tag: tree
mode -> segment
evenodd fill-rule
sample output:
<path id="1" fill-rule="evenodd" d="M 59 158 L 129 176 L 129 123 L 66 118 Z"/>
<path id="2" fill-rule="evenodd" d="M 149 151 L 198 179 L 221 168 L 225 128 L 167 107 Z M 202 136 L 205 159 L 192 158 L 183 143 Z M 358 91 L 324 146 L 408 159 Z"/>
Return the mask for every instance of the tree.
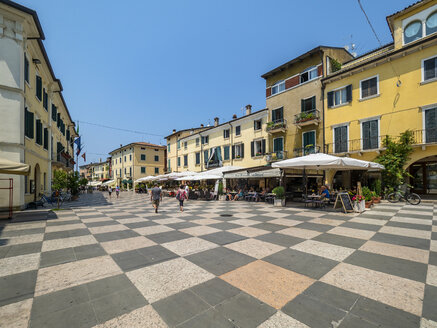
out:
<path id="1" fill-rule="evenodd" d="M 88 184 L 88 180 L 84 177 L 82 177 L 81 179 L 80 177 L 79 184 L 79 185 L 83 187 L 87 185 Z"/>
<path id="2" fill-rule="evenodd" d="M 386 191 L 391 192 L 400 185 L 405 184 L 406 178 L 411 175 L 403 168 L 409 159 L 409 157 L 413 151 L 412 146 L 414 140 L 412 131 L 408 130 L 400 134 L 398 141 L 394 141 L 390 136 L 386 136 L 383 141 L 383 145 L 386 150 L 376 158 L 376 162 L 382 164 L 385 168 L 382 172 L 382 179 L 383 185 Z"/>
<path id="3" fill-rule="evenodd" d="M 52 190 L 56 191 L 57 199 L 57 206 L 59 209 L 59 198 L 61 190 L 67 188 L 68 182 L 68 176 L 66 172 L 62 170 L 55 170 L 54 173 L 53 181 L 52 186 Z"/>
<path id="4" fill-rule="evenodd" d="M 77 195 L 79 192 L 79 181 L 80 177 L 78 172 L 74 171 L 76 172 L 72 172 L 68 173 L 67 178 L 67 187 L 70 191 L 72 195 Z"/>

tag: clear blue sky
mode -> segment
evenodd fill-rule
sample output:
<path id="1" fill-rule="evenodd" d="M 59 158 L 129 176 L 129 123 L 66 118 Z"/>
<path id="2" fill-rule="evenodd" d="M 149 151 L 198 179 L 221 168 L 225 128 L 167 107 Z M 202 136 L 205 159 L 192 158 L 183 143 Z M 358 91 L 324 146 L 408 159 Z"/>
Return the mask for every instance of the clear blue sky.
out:
<path id="1" fill-rule="evenodd" d="M 170 134 L 172 129 L 181 129 L 211 123 L 216 115 L 223 121 L 231 119 L 233 114 L 242 115 L 241 108 L 250 103 L 256 111 L 265 107 L 265 82 L 260 75 L 319 45 L 342 46 L 355 43 L 359 54 L 379 46 L 355 0 L 339 0 L 335 1 L 315 0 L 298 1 L 284 0 L 269 1 L 257 0 L 200 0 L 144 1 L 80 0 L 70 1 L 48 0 L 19 0 L 18 2 L 37 11 L 46 36 L 45 45 L 56 75 L 63 82 L 65 98 L 73 119 L 145 132 L 164 136 Z M 95 161 L 120 145 L 136 141 L 143 141 L 165 144 L 162 137 L 135 134 L 80 124 L 80 133 L 86 146 L 87 162 Z M 361 0 L 383 44 L 392 41 L 385 17 L 411 4 L 416 0 Z"/>

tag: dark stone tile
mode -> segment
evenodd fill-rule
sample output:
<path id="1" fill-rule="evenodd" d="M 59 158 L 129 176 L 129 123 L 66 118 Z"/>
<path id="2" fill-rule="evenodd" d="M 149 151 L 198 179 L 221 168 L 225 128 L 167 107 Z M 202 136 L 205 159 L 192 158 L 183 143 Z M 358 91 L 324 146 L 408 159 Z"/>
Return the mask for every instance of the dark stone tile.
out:
<path id="1" fill-rule="evenodd" d="M 203 328 L 207 327 L 222 328 L 239 328 L 236 326 L 214 309 L 212 308 L 208 310 L 177 326 L 177 328 Z"/>
<path id="2" fill-rule="evenodd" d="M 40 234 L 45 232 L 45 228 L 35 228 L 31 229 L 14 230 L 10 231 L 0 231 L 0 237 L 3 238 L 13 237 L 26 235 L 35 234 Z"/>
<path id="3" fill-rule="evenodd" d="M 216 306 L 215 309 L 223 316 L 239 327 L 256 327 L 267 319 L 277 311 L 268 305 L 245 293 L 241 293 Z"/>
<path id="4" fill-rule="evenodd" d="M 431 264 L 437 266 L 437 252 L 430 251 L 429 258 L 429 264 Z"/>
<path id="5" fill-rule="evenodd" d="M 74 229 L 76 230 L 71 230 L 52 232 L 46 233 L 44 236 L 44 240 L 49 240 L 65 238 L 82 236 L 91 234 L 89 233 L 91 232 L 87 229 Z"/>
<path id="6" fill-rule="evenodd" d="M 159 244 L 180 240 L 193 237 L 190 235 L 180 231 L 175 230 L 173 231 L 164 232 L 156 234 L 148 235 L 147 234 L 147 238 Z"/>
<path id="7" fill-rule="evenodd" d="M 295 298 L 284 306 L 282 310 L 284 313 L 313 328 L 323 328 L 335 326 L 331 323 L 339 323 L 341 319 L 348 313 L 344 311 L 331 306 L 316 299 L 311 298 L 305 295 L 301 294 Z"/>
<path id="8" fill-rule="evenodd" d="M 76 215 L 79 217 L 81 218 L 79 219 L 90 219 L 95 218 L 108 217 L 104 214 L 91 212 L 92 213 L 94 214 L 84 214 L 80 213 Z"/>
<path id="9" fill-rule="evenodd" d="M 372 323 L 352 314 L 348 314 L 341 322 L 340 326 L 337 327 L 342 328 L 376 328 L 381 326 Z"/>
<path id="10" fill-rule="evenodd" d="M 106 255 L 106 253 L 104 249 L 99 245 L 101 244 L 93 244 L 91 245 L 86 245 L 75 247 L 73 249 L 77 260 L 87 259 L 89 258 L 101 256 Z"/>
<path id="11" fill-rule="evenodd" d="M 106 219 L 108 219 L 107 221 L 103 221 L 95 222 L 85 223 L 85 224 L 88 228 L 95 227 L 108 226 L 112 225 L 116 225 L 121 224 L 116 221 L 109 218 Z"/>
<path id="12" fill-rule="evenodd" d="M 333 227 L 329 225 L 320 224 L 309 222 L 304 222 L 293 227 L 304 229 L 312 230 L 321 232 L 325 232 L 332 229 Z"/>
<path id="13" fill-rule="evenodd" d="M 377 214 L 373 214 L 372 212 L 368 213 L 363 213 L 359 215 L 359 217 L 373 219 L 381 220 L 386 221 L 388 221 L 394 214 L 387 213 L 386 215 Z"/>
<path id="14" fill-rule="evenodd" d="M 256 228 L 273 232 L 280 230 L 282 230 L 288 228 L 288 226 L 281 225 L 269 223 L 261 223 L 259 224 L 253 225 L 252 227 Z"/>
<path id="15" fill-rule="evenodd" d="M 49 328 L 60 327 L 79 328 L 92 327 L 98 323 L 92 307 L 90 303 L 82 303 L 77 305 L 69 307 L 64 310 L 46 314 L 48 315 L 32 318 L 30 319 L 29 327 L 34 328 Z"/>
<path id="16" fill-rule="evenodd" d="M 344 262 L 351 264 L 386 273 L 421 282 L 426 282 L 427 266 L 426 264 L 392 257 L 360 251 L 358 250 L 345 259 Z"/>
<path id="17" fill-rule="evenodd" d="M 275 217 L 268 215 L 256 215 L 247 219 L 263 222 L 267 222 L 272 220 L 276 218 Z M 255 213 L 259 214 L 261 212 L 257 211 Z"/>
<path id="18" fill-rule="evenodd" d="M 222 223 L 217 223 L 209 225 L 211 227 L 222 230 L 230 230 L 232 229 L 241 227 L 242 226 L 229 222 L 220 222 Z"/>
<path id="19" fill-rule="evenodd" d="M 306 289 L 303 294 L 311 298 L 317 299 L 318 301 L 329 305 L 330 306 L 346 311 L 350 310 L 360 296 L 360 295 L 353 293 L 331 285 L 318 281 L 317 281 Z"/>
<path id="20" fill-rule="evenodd" d="M 197 265 L 212 273 L 216 275 L 220 275 L 240 267 L 249 263 L 255 260 L 255 259 L 251 257 L 229 249 L 223 247 L 219 247 L 213 249 L 202 252 L 188 256 L 186 258 Z"/>
<path id="21" fill-rule="evenodd" d="M 343 236 L 327 233 L 325 233 L 311 239 L 339 246 L 340 246 L 357 249 L 361 247 L 366 241 L 361 239 Z"/>
<path id="22" fill-rule="evenodd" d="M 111 214 L 107 215 L 114 219 L 119 220 L 133 218 L 138 218 L 138 216 L 133 214 L 127 214 L 129 213 L 124 214 L 120 214 L 117 210 L 116 214 Z"/>
<path id="23" fill-rule="evenodd" d="M 0 306 L 6 305 L 8 304 L 17 302 L 28 298 L 32 298 L 34 294 L 35 284 L 36 286 L 37 271 L 36 270 L 32 271 L 29 271 L 17 274 L 0 277 Z"/>
<path id="24" fill-rule="evenodd" d="M 94 281 L 86 284 L 86 287 L 91 301 L 108 295 L 113 294 L 121 290 L 131 288 L 135 286 L 132 283 L 124 274 L 114 276 Z"/>
<path id="25" fill-rule="evenodd" d="M 42 268 L 64 263 L 71 262 L 76 260 L 76 257 L 74 253 L 73 248 L 65 248 L 63 249 L 62 249 L 51 251 L 41 253 L 40 263 L 40 267 Z"/>
<path id="26" fill-rule="evenodd" d="M 143 267 L 165 261 L 179 256 L 163 247 L 158 245 L 155 246 L 153 246 L 135 250 L 113 254 L 111 255 L 115 262 L 120 266 L 122 270 L 127 271 Z"/>
<path id="27" fill-rule="evenodd" d="M 422 315 L 423 317 L 437 322 L 437 310 L 436 312 L 437 304 L 437 287 L 429 285 L 425 285 L 425 290 L 423 304 Z"/>
<path id="28" fill-rule="evenodd" d="M 418 316 L 411 314 L 377 301 L 372 300 L 367 298 L 361 297 L 352 309 L 351 313 L 361 318 L 376 324 L 381 327 L 403 328 L 414 327 L 420 327 L 420 319 Z"/>
<path id="29" fill-rule="evenodd" d="M 190 291 L 186 290 L 156 302 L 153 305 L 154 308 L 166 323 L 170 326 L 174 326 L 184 322 L 209 308 L 209 305 L 206 303 L 199 297 Z"/>
<path id="30" fill-rule="evenodd" d="M 31 242 L 33 243 L 28 243 L 3 247 L 0 247 L 0 249 L 8 247 L 8 251 L 5 255 L 5 257 L 10 257 L 41 252 L 42 242 Z M 0 253 L 0 257 L 1 259 L 1 255 Z M 1 249 L 0 252 L 1 254 Z"/>
<path id="31" fill-rule="evenodd" d="M 398 222 L 394 221 L 390 221 L 385 225 L 388 226 L 399 227 L 403 228 L 412 229 L 418 230 L 431 231 L 432 227 L 432 225 L 427 225 L 411 223 Z"/>
<path id="32" fill-rule="evenodd" d="M 47 222 L 46 226 L 59 226 L 66 225 L 77 224 L 82 223 L 82 221 L 78 219 L 71 219 L 73 220 L 60 221 L 52 220 Z"/>
<path id="33" fill-rule="evenodd" d="M 345 227 L 362 230 L 377 231 L 382 227 L 379 225 L 375 225 L 362 223 L 354 222 L 346 222 L 344 223 L 339 226 L 344 227 Z"/>
<path id="34" fill-rule="evenodd" d="M 126 226 L 131 229 L 142 228 L 142 227 L 155 226 L 159 224 L 152 221 L 142 221 L 144 222 L 139 222 L 123 224 Z"/>
<path id="35" fill-rule="evenodd" d="M 231 243 L 242 240 L 246 239 L 248 238 L 237 234 L 231 233 L 227 231 L 220 231 L 222 232 L 218 232 L 206 235 L 200 236 L 200 238 L 207 240 L 219 245 L 223 245 Z"/>
<path id="36" fill-rule="evenodd" d="M 87 289 L 85 285 L 75 286 L 76 287 L 69 288 L 35 297 L 33 303 L 31 314 L 31 320 L 39 317 L 43 317 L 52 313 L 59 311 L 64 310 L 72 306 L 78 305 L 89 301 L 89 295 Z"/>
<path id="37" fill-rule="evenodd" d="M 268 262 L 279 266 L 292 271 L 305 275 L 314 279 L 318 279 L 320 278 L 338 264 L 338 262 L 328 259 L 314 255 L 290 249 L 286 249 L 264 258 L 263 260 Z"/>
<path id="38" fill-rule="evenodd" d="M 191 288 L 191 291 L 199 296 L 210 305 L 214 306 L 236 295 L 241 292 L 240 290 L 222 280 L 223 279 L 215 278 Z"/>
<path id="39" fill-rule="evenodd" d="M 406 246 L 416 248 L 427 250 L 429 250 L 430 246 L 430 241 L 426 239 L 410 237 L 381 233 L 378 232 L 370 239 L 375 241 L 393 244 L 402 246 Z"/>
<path id="40" fill-rule="evenodd" d="M 148 303 L 141 293 L 133 285 L 132 287 L 125 289 L 117 291 L 116 293 L 107 295 L 97 299 L 91 301 L 94 311 L 99 322 L 105 322 L 111 319 L 121 315 L 132 311 L 136 309 L 144 306 L 148 304 Z"/>
<path id="41" fill-rule="evenodd" d="M 428 219 L 432 220 L 433 218 L 433 214 L 432 210 L 430 211 L 424 211 L 424 214 L 407 213 L 399 212 L 396 215 L 396 216 L 401 217 L 413 218 L 422 219 Z"/>
<path id="42" fill-rule="evenodd" d="M 322 216 L 319 218 L 328 219 L 334 220 L 345 221 L 349 219 L 349 218 L 344 216 L 332 214 L 327 214 Z M 311 219 L 313 219 L 312 217 Z"/>
<path id="43" fill-rule="evenodd" d="M 1 248 L 0 246 L 0 259 L 1 259 L 7 256 L 7 254 L 11 248 L 13 246 L 1 246 L 1 245 L 0 243 Z"/>
<path id="44" fill-rule="evenodd" d="M 179 230 L 187 228 L 195 227 L 200 225 L 190 222 L 178 222 L 180 223 L 167 224 L 167 226 L 172 228 L 175 229 Z"/>
<path id="45" fill-rule="evenodd" d="M 106 233 L 96 234 L 94 236 L 99 242 L 103 242 L 116 240 L 123 239 L 140 236 L 139 234 L 134 231 L 130 230 L 121 230 L 123 231 L 118 231 L 110 232 Z"/>
<path id="46" fill-rule="evenodd" d="M 432 240 L 437 240 L 437 232 L 432 232 L 431 237 Z"/>
<path id="47" fill-rule="evenodd" d="M 259 236 L 255 237 L 255 240 L 256 239 L 272 243 L 278 245 L 286 247 L 290 247 L 306 240 L 304 239 L 292 236 L 285 235 L 278 233 L 268 233 L 270 234 L 266 234 Z"/>

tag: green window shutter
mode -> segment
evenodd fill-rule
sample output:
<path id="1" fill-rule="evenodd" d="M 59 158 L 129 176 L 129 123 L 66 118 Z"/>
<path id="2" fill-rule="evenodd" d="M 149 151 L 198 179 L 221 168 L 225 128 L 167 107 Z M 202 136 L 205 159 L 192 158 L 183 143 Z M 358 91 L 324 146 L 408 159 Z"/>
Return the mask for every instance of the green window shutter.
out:
<path id="1" fill-rule="evenodd" d="M 351 102 L 352 100 L 352 85 L 348 85 L 346 88 L 346 100 L 347 102 Z"/>
<path id="2" fill-rule="evenodd" d="M 244 158 L 244 143 L 242 143 L 241 146 L 241 158 Z"/>
<path id="3" fill-rule="evenodd" d="M 41 102 L 42 98 L 42 80 L 40 76 L 36 75 L 36 96 Z"/>
<path id="4" fill-rule="evenodd" d="M 304 99 L 301 99 L 301 112 L 304 112 L 305 110 L 305 103 Z"/>
<path id="5" fill-rule="evenodd" d="M 335 92 L 331 91 L 327 93 L 327 98 L 328 108 L 333 107 L 334 105 L 334 93 Z"/>
<path id="6" fill-rule="evenodd" d="M 255 155 L 254 147 L 254 143 L 252 140 L 251 145 L 251 157 L 254 157 Z"/>
<path id="7" fill-rule="evenodd" d="M 52 120 L 56 122 L 57 120 L 57 108 L 56 106 L 52 104 Z"/>
<path id="8" fill-rule="evenodd" d="M 233 144 L 232 149 L 232 159 L 235 159 L 235 147 Z"/>
<path id="9" fill-rule="evenodd" d="M 26 82 L 29 82 L 29 62 L 25 54 L 24 57 L 24 78 Z"/>
<path id="10" fill-rule="evenodd" d="M 45 88 L 43 88 L 43 106 L 46 111 L 48 110 L 48 94 L 46 92 Z"/>
<path id="11" fill-rule="evenodd" d="M 44 138 L 43 145 L 44 149 L 48 150 L 48 141 L 49 143 L 48 136 L 48 128 L 44 128 L 43 136 Z"/>
<path id="12" fill-rule="evenodd" d="M 311 99 L 311 102 L 312 110 L 316 109 L 316 98 L 314 95 Z"/>
<path id="13" fill-rule="evenodd" d="M 34 113 L 30 112 L 29 113 L 29 136 L 30 138 L 34 138 Z"/>
<path id="14" fill-rule="evenodd" d="M 264 139 L 262 139 L 262 144 L 261 153 L 264 155 L 266 152 L 266 140 Z"/>

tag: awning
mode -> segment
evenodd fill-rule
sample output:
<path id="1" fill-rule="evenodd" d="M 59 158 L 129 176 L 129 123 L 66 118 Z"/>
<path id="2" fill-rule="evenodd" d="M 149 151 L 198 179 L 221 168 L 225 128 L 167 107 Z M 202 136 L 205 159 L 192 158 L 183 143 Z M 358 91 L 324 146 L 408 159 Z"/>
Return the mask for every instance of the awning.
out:
<path id="1" fill-rule="evenodd" d="M 102 185 L 104 186 L 115 185 L 115 180 L 110 180 L 103 182 Z"/>
<path id="2" fill-rule="evenodd" d="M 26 164 L 17 162 L 15 162 L 2 158 L 0 158 L 0 174 L 24 175 L 29 175 L 30 171 L 30 166 Z"/>
<path id="3" fill-rule="evenodd" d="M 269 169 L 253 171 L 245 170 L 238 171 L 234 172 L 230 172 L 224 173 L 224 178 L 227 179 L 240 179 L 261 178 L 280 178 L 281 176 L 281 170 L 278 168 L 269 168 Z"/>

